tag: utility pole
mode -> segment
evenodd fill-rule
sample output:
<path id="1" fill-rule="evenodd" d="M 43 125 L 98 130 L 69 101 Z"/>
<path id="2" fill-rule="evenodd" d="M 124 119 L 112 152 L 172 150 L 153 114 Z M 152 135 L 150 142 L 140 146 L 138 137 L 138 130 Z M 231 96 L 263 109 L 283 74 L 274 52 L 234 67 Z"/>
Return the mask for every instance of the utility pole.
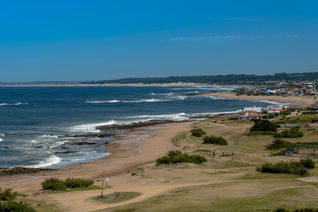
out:
<path id="1" fill-rule="evenodd" d="M 105 171 L 103 171 L 102 178 L 102 183 L 101 194 L 101 198 L 105 197 L 103 195 L 104 185 L 105 175 Z"/>

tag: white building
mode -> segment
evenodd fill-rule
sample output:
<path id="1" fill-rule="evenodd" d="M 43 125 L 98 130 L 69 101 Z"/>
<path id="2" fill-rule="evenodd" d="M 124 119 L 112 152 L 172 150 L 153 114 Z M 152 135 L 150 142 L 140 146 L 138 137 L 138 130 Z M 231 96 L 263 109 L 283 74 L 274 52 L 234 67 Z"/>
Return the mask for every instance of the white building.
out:
<path id="1" fill-rule="evenodd" d="M 262 107 L 258 107 L 254 106 L 252 107 L 245 107 L 243 111 L 256 111 L 257 113 L 261 113 L 262 111 Z"/>

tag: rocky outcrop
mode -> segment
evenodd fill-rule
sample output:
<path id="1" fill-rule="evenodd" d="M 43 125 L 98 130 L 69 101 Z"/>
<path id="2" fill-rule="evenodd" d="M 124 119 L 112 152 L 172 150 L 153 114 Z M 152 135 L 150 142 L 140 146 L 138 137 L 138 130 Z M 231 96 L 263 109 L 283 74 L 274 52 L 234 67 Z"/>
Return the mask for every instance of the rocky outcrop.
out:
<path id="1" fill-rule="evenodd" d="M 19 167 L 15 167 L 13 168 L 0 168 L 0 176 L 10 175 L 23 174 L 35 173 L 43 171 L 51 171 L 55 169 L 41 168 L 33 168 Z"/>

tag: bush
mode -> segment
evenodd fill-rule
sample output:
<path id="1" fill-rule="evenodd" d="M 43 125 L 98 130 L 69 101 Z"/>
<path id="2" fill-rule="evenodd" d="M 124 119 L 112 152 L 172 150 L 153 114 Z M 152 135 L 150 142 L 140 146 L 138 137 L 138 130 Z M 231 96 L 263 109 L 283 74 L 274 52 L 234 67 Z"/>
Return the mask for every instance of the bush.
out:
<path id="1" fill-rule="evenodd" d="M 199 155 L 191 155 L 185 154 L 178 150 L 174 151 L 169 151 L 166 156 L 161 157 L 156 160 L 156 165 L 163 164 L 174 164 L 186 162 L 191 163 L 200 164 L 207 161 L 208 160 L 204 157 Z"/>
<path id="2" fill-rule="evenodd" d="M 280 138 L 276 138 L 273 142 L 272 144 L 266 146 L 266 149 L 269 150 L 277 150 L 283 148 L 291 147 L 294 148 L 310 146 L 315 147 L 313 146 L 318 146 L 318 143 L 316 142 L 298 142 L 294 143 L 286 141 Z"/>
<path id="3" fill-rule="evenodd" d="M 76 178 L 67 178 L 64 183 L 67 188 L 76 188 L 87 187 L 91 186 L 94 182 L 93 180 L 84 179 Z"/>
<path id="4" fill-rule="evenodd" d="M 309 174 L 307 169 L 299 162 L 279 162 L 275 164 L 271 163 L 266 163 L 256 168 L 257 171 L 264 173 L 280 173 L 293 174 L 303 176 L 305 176 Z"/>
<path id="5" fill-rule="evenodd" d="M 303 137 L 304 133 L 300 131 L 300 127 L 296 126 L 298 127 L 293 127 L 288 130 L 284 130 L 283 132 L 279 133 L 276 134 L 275 137 L 280 138 L 296 138 Z"/>
<path id="6" fill-rule="evenodd" d="M 64 181 L 57 178 L 50 178 L 48 179 L 47 179 L 41 183 L 44 190 L 63 191 L 64 191 L 68 188 L 80 188 L 87 187 L 91 186 L 94 182 L 93 180 L 84 179 L 76 178 L 68 178 Z"/>
<path id="7" fill-rule="evenodd" d="M 227 140 L 222 137 L 209 136 L 205 136 L 203 139 L 203 144 L 213 144 L 224 145 L 228 145 L 228 144 Z"/>
<path id="8" fill-rule="evenodd" d="M 276 131 L 279 126 L 279 125 L 276 124 L 268 120 L 256 119 L 252 121 L 254 121 L 254 126 L 249 130 L 252 131 L 263 131 L 276 132 Z"/>
<path id="9" fill-rule="evenodd" d="M 0 204 L 0 211 L 3 212 L 35 212 L 35 209 L 33 208 L 28 204 L 24 202 L 8 201 L 1 201 Z"/>
<path id="10" fill-rule="evenodd" d="M 67 188 L 63 181 L 57 178 L 51 178 L 47 179 L 41 183 L 43 189 L 46 190 L 61 191 L 65 191 Z"/>
<path id="11" fill-rule="evenodd" d="M 266 146 L 266 149 L 269 150 L 277 150 L 282 148 L 291 147 L 293 146 L 293 143 L 285 141 L 282 139 L 278 138 L 274 140 L 272 144 Z"/>
<path id="12" fill-rule="evenodd" d="M 273 211 L 274 212 L 318 212 L 318 209 L 308 208 L 296 209 L 292 210 L 281 208 L 279 208 Z"/>
<path id="13" fill-rule="evenodd" d="M 308 169 L 312 169 L 315 168 L 315 162 L 314 164 L 313 160 L 309 159 L 303 159 L 301 160 L 300 161 L 300 162 L 304 167 Z"/>
<path id="14" fill-rule="evenodd" d="M 206 134 L 206 132 L 200 128 L 196 128 L 192 130 L 191 129 L 192 136 L 199 137 L 201 137 Z"/>
<path id="15" fill-rule="evenodd" d="M 3 191 L 2 192 L 0 188 L 0 200 L 4 201 L 13 200 L 14 200 L 18 193 L 16 192 L 12 192 L 12 189 L 7 189 Z"/>

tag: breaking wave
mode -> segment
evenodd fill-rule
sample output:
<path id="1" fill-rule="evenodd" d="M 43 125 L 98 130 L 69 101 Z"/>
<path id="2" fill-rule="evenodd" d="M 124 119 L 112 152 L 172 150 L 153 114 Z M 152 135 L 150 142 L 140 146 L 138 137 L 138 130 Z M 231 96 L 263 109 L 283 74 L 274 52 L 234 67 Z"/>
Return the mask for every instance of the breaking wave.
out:
<path id="1" fill-rule="evenodd" d="M 61 158 L 54 155 L 52 155 L 50 156 L 43 161 L 35 165 L 27 166 L 24 167 L 33 168 L 40 168 L 47 167 L 57 164 L 61 162 Z"/>
<path id="2" fill-rule="evenodd" d="M 0 133 L 0 142 L 2 142 L 4 140 L 5 136 L 5 134 L 4 133 Z"/>
<path id="3" fill-rule="evenodd" d="M 15 106 L 26 105 L 29 103 L 18 102 L 16 103 L 0 103 L 0 106 Z"/>
<path id="4" fill-rule="evenodd" d="M 96 100 L 86 101 L 86 103 L 93 104 L 97 104 L 114 103 L 143 103 L 160 102 L 164 102 L 169 101 L 171 100 L 164 99 L 150 98 L 152 99 L 148 99 L 132 100 L 120 100 L 116 99 L 112 100 Z"/>
<path id="5" fill-rule="evenodd" d="M 116 121 L 114 120 L 109 120 L 111 121 L 103 122 L 87 124 L 77 125 L 70 128 L 70 131 L 73 132 L 85 132 L 90 133 L 88 132 L 97 133 L 101 131 L 95 128 L 99 126 L 111 125 L 116 124 Z"/>

